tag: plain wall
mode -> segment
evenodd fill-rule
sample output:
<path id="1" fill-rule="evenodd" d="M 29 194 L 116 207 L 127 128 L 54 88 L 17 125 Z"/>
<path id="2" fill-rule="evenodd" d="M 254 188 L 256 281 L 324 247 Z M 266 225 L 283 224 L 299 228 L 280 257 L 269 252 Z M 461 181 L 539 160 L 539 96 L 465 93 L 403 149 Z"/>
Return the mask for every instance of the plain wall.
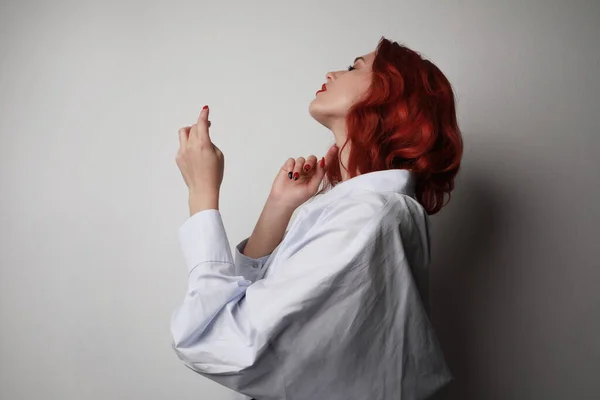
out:
<path id="1" fill-rule="evenodd" d="M 431 317 L 456 380 L 435 399 L 594 399 L 600 397 L 600 308 L 600 212 L 599 66 L 600 4 L 596 1 L 303 1 L 295 3 L 275 0 L 250 2 L 38 1 L 1 2 L 0 18 L 0 327 L 0 399 L 227 399 L 233 392 L 187 369 L 172 351 L 169 325 L 171 312 L 184 299 L 186 272 L 176 232 L 189 215 L 186 187 L 175 162 L 179 128 L 194 123 L 203 104 L 211 106 L 211 137 L 225 154 L 225 175 L 219 203 L 232 247 L 251 233 L 278 169 L 288 157 L 324 155 L 334 136 L 309 116 L 308 106 L 330 70 L 344 69 L 358 56 L 374 50 L 381 36 L 404 43 L 433 61 L 453 83 L 465 145 L 463 164 L 450 204 L 433 218 L 433 258 L 431 288 Z"/>

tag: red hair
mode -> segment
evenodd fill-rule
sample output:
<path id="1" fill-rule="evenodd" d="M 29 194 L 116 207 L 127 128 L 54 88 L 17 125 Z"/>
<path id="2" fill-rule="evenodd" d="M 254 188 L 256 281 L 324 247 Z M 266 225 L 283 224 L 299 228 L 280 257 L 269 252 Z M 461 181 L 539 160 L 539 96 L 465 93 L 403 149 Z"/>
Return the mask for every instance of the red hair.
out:
<path id="1" fill-rule="evenodd" d="M 409 169 L 416 175 L 415 197 L 429 215 L 437 213 L 444 205 L 444 195 L 448 193 L 448 203 L 454 186 L 454 179 L 459 169 L 463 151 L 463 143 L 456 116 L 454 94 L 450 83 L 443 73 L 430 61 L 422 58 L 418 53 L 402 45 L 382 37 L 377 47 L 372 68 L 373 76 L 368 94 L 350 108 L 346 118 L 347 138 L 340 151 L 351 141 L 352 145 L 346 169 L 351 177 L 370 172 L 388 169 Z M 330 189 L 341 181 L 340 158 L 336 156 L 326 174 L 323 188 L 317 194 Z"/>

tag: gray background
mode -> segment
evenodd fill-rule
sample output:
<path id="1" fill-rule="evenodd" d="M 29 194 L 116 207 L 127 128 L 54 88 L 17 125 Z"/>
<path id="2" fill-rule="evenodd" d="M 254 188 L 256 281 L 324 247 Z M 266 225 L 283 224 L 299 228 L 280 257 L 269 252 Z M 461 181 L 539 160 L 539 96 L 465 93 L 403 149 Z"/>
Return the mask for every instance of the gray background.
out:
<path id="1" fill-rule="evenodd" d="M 0 399 L 226 399 L 233 393 L 185 368 L 170 348 L 169 315 L 184 296 L 186 272 L 177 240 L 177 230 L 189 215 L 186 187 L 175 163 L 179 127 L 193 124 L 203 104 L 211 105 L 211 136 L 227 157 L 220 206 L 232 246 L 250 234 L 278 169 L 288 157 L 324 155 L 334 136 L 308 116 L 308 106 L 330 70 L 344 69 L 355 57 L 372 51 L 382 35 L 420 51 L 443 70 L 455 87 L 465 144 L 464 165 L 450 204 L 433 220 L 432 319 L 456 379 L 437 399 L 590 399 L 599 397 L 600 317 L 599 139 L 600 5 L 595 1 L 312 1 L 294 3 L 277 1 L 231 2 L 36 1 L 2 2 L 0 16 L 0 207 Z"/>

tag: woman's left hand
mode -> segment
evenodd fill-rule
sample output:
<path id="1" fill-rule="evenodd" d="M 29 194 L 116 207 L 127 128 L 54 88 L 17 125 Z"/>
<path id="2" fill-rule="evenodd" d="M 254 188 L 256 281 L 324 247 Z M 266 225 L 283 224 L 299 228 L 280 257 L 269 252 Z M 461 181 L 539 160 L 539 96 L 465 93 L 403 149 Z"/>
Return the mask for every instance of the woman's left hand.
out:
<path id="1" fill-rule="evenodd" d="M 202 109 L 196 124 L 179 129 L 179 135 L 180 147 L 176 156 L 176 162 L 180 170 L 185 182 L 189 189 L 191 196 L 209 199 L 213 199 L 218 196 L 223 178 L 224 168 L 224 155 L 217 146 L 212 143 L 209 133 L 210 121 L 208 121 L 209 109 L 207 107 Z"/>

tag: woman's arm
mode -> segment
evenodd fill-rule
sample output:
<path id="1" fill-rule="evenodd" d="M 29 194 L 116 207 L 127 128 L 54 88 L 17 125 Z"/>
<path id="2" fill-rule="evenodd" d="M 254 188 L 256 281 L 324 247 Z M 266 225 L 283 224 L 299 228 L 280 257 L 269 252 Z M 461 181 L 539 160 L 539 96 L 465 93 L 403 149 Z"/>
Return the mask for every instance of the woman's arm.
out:
<path id="1" fill-rule="evenodd" d="M 220 213 L 217 209 L 202 210 L 188 219 L 178 230 L 188 272 L 186 293 L 181 304 L 173 312 L 171 318 L 172 348 L 188 368 L 222 385 L 251 397 L 285 398 L 286 382 L 275 340 L 295 322 L 301 324 L 317 314 L 322 314 L 322 305 L 329 299 L 334 299 L 343 306 L 345 296 L 350 302 L 350 310 L 360 309 L 353 289 L 366 285 L 358 281 L 363 273 L 367 273 L 372 260 L 377 263 L 384 261 L 394 264 L 403 256 L 403 252 L 390 252 L 395 258 L 389 258 L 380 246 L 389 244 L 392 239 L 370 240 L 375 233 L 382 216 L 389 208 L 378 198 L 366 204 L 361 195 L 336 202 L 326 213 L 322 220 L 295 244 L 295 250 L 278 258 L 277 273 L 266 279 L 251 280 L 237 274 Z M 320 349 L 333 347 L 328 341 L 337 343 L 340 334 L 322 338 L 317 331 L 321 329 L 317 323 L 308 334 Z M 335 308 L 333 313 L 326 314 L 325 320 L 353 317 Z M 273 203 L 267 203 L 262 225 L 268 229 L 269 218 Z M 287 360 L 289 369 L 299 368 L 306 371 L 308 365 L 294 365 L 297 357 L 291 357 Z M 382 209 L 373 216 L 374 206 Z M 330 387 L 334 383 L 326 382 L 322 387 Z M 297 398 L 312 398 L 304 393 Z M 329 356 L 330 352 L 322 352 L 321 356 Z"/>
<path id="2" fill-rule="evenodd" d="M 281 242 L 294 210 L 288 206 L 281 203 L 269 196 L 267 200 L 257 223 L 247 243 L 243 252 L 244 255 L 253 258 L 259 258 L 271 253 Z"/>

